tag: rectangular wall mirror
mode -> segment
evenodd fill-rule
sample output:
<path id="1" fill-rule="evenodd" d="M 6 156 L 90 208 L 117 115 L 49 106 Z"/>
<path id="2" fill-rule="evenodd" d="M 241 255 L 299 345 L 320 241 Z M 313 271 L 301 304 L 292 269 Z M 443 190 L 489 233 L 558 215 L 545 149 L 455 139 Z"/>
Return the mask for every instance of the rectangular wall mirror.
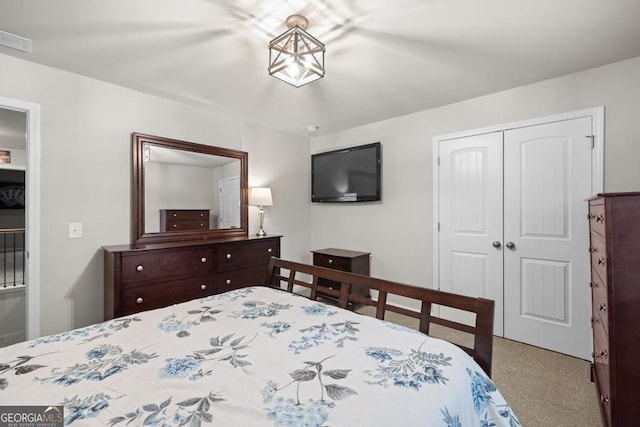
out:
<path id="1" fill-rule="evenodd" d="M 247 235 L 247 152 L 135 133 L 132 135 L 133 155 L 133 180 L 132 193 L 133 213 L 132 217 L 133 243 L 163 242 Z"/>

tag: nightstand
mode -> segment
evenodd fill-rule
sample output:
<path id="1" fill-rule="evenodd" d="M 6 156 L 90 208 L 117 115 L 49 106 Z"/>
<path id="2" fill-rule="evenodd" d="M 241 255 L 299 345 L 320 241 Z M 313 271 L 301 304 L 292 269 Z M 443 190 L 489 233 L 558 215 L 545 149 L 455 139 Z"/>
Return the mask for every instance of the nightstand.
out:
<path id="1" fill-rule="evenodd" d="M 316 250 L 311 251 L 313 255 L 313 265 L 364 275 L 370 275 L 370 253 L 332 248 Z M 322 293 L 321 287 L 327 287 L 339 291 L 341 286 L 340 283 L 324 279 L 318 280 L 318 292 Z M 351 294 L 369 298 L 369 288 L 352 287 Z"/>

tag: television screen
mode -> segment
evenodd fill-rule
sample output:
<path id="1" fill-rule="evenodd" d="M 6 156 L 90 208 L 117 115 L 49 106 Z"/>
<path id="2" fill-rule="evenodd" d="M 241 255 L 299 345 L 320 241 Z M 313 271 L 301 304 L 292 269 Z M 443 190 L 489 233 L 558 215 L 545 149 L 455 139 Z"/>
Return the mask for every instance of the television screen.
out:
<path id="1" fill-rule="evenodd" d="M 381 144 L 379 142 L 370 144 L 311 155 L 312 183 L 312 202 L 353 202 L 376 201 L 381 200 Z"/>

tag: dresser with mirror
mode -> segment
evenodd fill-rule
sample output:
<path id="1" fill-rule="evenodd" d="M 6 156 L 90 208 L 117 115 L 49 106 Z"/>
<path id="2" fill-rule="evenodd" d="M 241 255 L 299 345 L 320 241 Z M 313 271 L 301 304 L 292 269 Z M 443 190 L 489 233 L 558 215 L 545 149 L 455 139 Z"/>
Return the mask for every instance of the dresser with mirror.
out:
<path id="1" fill-rule="evenodd" d="M 131 244 L 103 246 L 105 273 L 104 298 L 104 320 L 231 290 L 264 282 L 268 262 L 271 256 L 280 256 L 280 236 L 248 236 L 248 156 L 246 152 L 137 133 L 132 133 L 132 187 Z"/>

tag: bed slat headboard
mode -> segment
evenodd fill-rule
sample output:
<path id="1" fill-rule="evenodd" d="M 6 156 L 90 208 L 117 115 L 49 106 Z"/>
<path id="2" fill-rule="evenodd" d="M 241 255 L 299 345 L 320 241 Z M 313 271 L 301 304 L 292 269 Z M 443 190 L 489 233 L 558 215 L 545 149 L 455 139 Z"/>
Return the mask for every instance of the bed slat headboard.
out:
<path id="1" fill-rule="evenodd" d="M 288 292 L 294 292 L 294 286 L 300 286 L 310 290 L 309 298 L 316 300 L 318 296 L 318 277 L 342 283 L 339 291 L 323 287 L 322 294 L 336 298 L 340 307 L 344 308 L 360 304 L 375 307 L 377 318 L 384 319 L 387 311 L 393 312 L 414 318 L 419 319 L 419 331 L 429 335 L 430 324 L 434 323 L 449 328 L 465 332 L 473 335 L 473 346 L 465 346 L 459 343 L 455 343 L 469 354 L 490 377 L 491 375 L 493 336 L 494 301 L 488 299 L 471 297 L 430 289 L 407 285 L 362 275 L 316 266 L 294 262 L 272 257 L 270 261 L 265 282 L 267 286 L 281 288 L 284 283 Z M 432 304 L 454 308 L 475 314 L 475 325 L 471 326 L 431 315 Z M 420 312 L 389 303 L 388 298 L 391 294 L 421 301 Z M 355 285 L 377 291 L 379 297 L 375 300 L 358 296 L 350 291 Z"/>

